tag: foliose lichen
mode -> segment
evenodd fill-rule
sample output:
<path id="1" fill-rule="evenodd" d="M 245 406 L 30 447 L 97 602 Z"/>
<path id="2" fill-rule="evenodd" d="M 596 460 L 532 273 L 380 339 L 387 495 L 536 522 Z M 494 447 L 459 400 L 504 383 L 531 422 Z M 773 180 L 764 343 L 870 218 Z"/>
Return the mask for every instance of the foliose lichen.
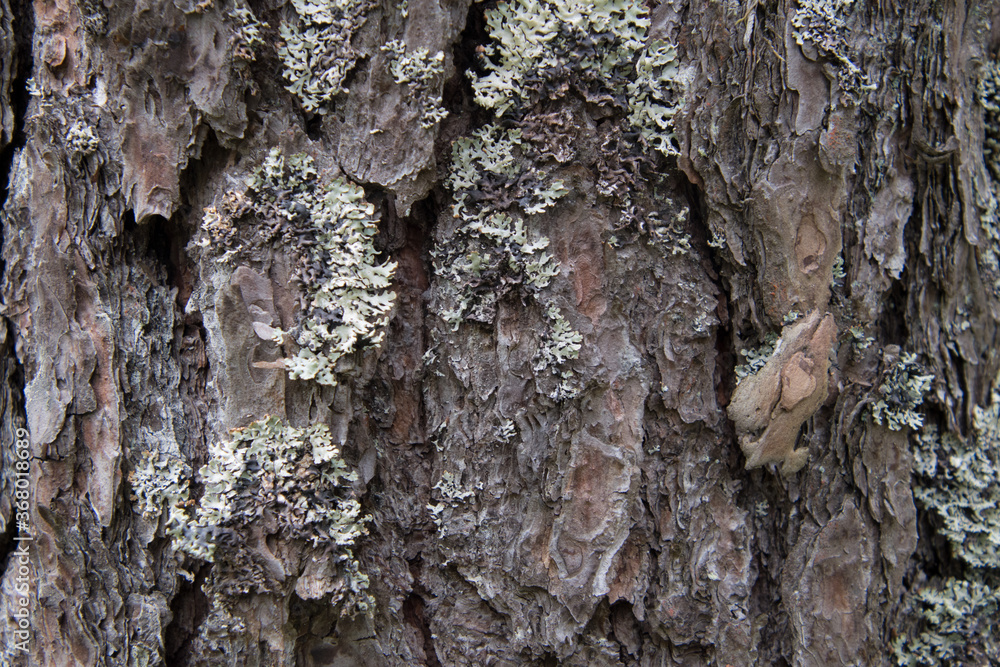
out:
<path id="1" fill-rule="evenodd" d="M 390 72 L 397 84 L 407 85 L 410 92 L 421 108 L 421 128 L 430 129 L 442 121 L 449 113 L 443 109 L 441 95 L 433 91 L 434 85 L 440 81 L 444 74 L 444 53 L 440 51 L 432 57 L 426 47 L 407 53 L 405 43 L 399 40 L 391 40 L 380 49 L 390 54 Z"/>
<path id="2" fill-rule="evenodd" d="M 845 262 L 842 254 L 839 253 L 835 258 L 832 270 L 832 274 L 831 289 L 842 287 L 846 277 Z"/>
<path id="3" fill-rule="evenodd" d="M 879 426 L 885 421 L 889 429 L 898 431 L 906 427 L 916 430 L 923 425 L 923 415 L 916 410 L 922 403 L 925 395 L 931 388 L 934 376 L 921 374 L 922 369 L 917 362 L 915 354 L 902 353 L 897 361 L 890 367 L 878 389 L 880 397 L 872 406 L 872 417 Z"/>
<path id="4" fill-rule="evenodd" d="M 1000 569 L 1000 378 L 999 376 L 988 407 L 973 407 L 973 437 L 963 440 L 950 433 L 939 434 L 933 425 L 928 425 L 917 440 L 914 470 L 921 480 L 914 492 L 916 498 L 942 521 L 939 530 L 952 544 L 954 555 L 973 567 Z"/>
<path id="5" fill-rule="evenodd" d="M 738 353 L 746 359 L 746 363 L 737 365 L 734 370 L 737 384 L 742 380 L 760 371 L 774 354 L 779 337 L 775 332 L 767 333 L 760 345 L 755 348 L 746 347 Z"/>
<path id="6" fill-rule="evenodd" d="M 274 416 L 231 431 L 229 437 L 209 444 L 209 462 L 199 470 L 197 479 L 205 490 L 197 503 L 191 502 L 186 465 L 175 460 L 146 456 L 131 477 L 139 510 L 150 519 L 166 509 L 165 533 L 174 538 L 174 548 L 195 558 L 215 562 L 239 563 L 244 560 L 248 537 L 256 527 L 285 540 L 302 540 L 326 552 L 349 583 L 335 603 L 345 603 L 345 613 L 366 612 L 372 605 L 367 580 L 352 552 L 358 538 L 367 533 L 366 522 L 351 486 L 358 476 L 347 467 L 327 425 L 293 428 Z"/>
<path id="7" fill-rule="evenodd" d="M 462 481 L 463 470 L 458 472 L 444 471 L 439 480 L 432 488 L 440 499 L 436 502 L 432 501 L 427 504 L 427 508 L 440 533 L 443 534 L 446 524 L 447 515 L 462 511 L 464 505 L 474 502 L 478 490 L 483 489 L 483 484 L 479 483 L 472 489 L 463 488 Z M 445 512 L 450 508 L 451 512 Z"/>
<path id="8" fill-rule="evenodd" d="M 949 577 L 939 588 L 925 588 L 919 591 L 910 602 L 910 606 L 920 618 L 923 628 L 916 636 L 899 635 L 891 645 L 898 665 L 910 667 L 924 666 L 994 664 L 1000 655 L 1000 650 L 995 637 L 995 625 L 1000 602 L 1000 591 L 982 582 Z M 980 661 L 987 656 L 994 658 L 989 663 Z"/>
<path id="9" fill-rule="evenodd" d="M 203 237 L 199 243 L 203 248 L 225 250 L 220 259 L 227 262 L 241 252 L 240 220 L 253 219 L 243 230 L 259 244 L 282 239 L 300 254 L 297 276 L 303 287 L 302 324 L 290 333 L 271 328 L 267 333 L 277 344 L 285 344 L 289 337 L 299 345 L 298 352 L 283 362 L 293 379 L 311 379 L 321 384 L 337 385 L 337 362 L 357 349 L 381 344 L 396 295 L 389 289 L 396 265 L 393 261 L 378 263 L 373 240 L 378 228 L 373 205 L 365 201 L 363 189 L 342 179 L 320 180 L 311 156 L 295 155 L 287 159 L 275 148 L 250 180 L 246 192 L 232 191 L 224 197 L 221 211 L 214 206 L 206 209 L 202 225 Z"/>
<path id="10" fill-rule="evenodd" d="M 979 102 L 984 111 L 984 134 L 983 155 L 985 164 L 994 180 L 1000 181 L 1000 60 L 990 60 L 985 63 L 979 80 L 978 93 Z"/>
<path id="11" fill-rule="evenodd" d="M 899 665 L 982 664 L 982 656 L 1000 661 L 1000 642 L 994 630 L 1000 609 L 1000 378 L 999 374 L 994 383 L 989 405 L 974 407 L 971 438 L 963 439 L 951 433 L 939 433 L 934 424 L 928 424 L 914 441 L 914 495 L 922 507 L 933 514 L 937 531 L 948 540 L 953 558 L 964 564 L 964 577 L 948 577 L 941 585 L 924 587 L 914 594 L 912 605 L 921 624 L 913 639 L 904 634 L 893 644 Z"/>
<path id="12" fill-rule="evenodd" d="M 855 0 L 798 0 L 798 6 L 792 17 L 792 34 L 799 46 L 814 49 L 822 56 L 837 64 L 838 90 L 844 102 L 856 106 L 868 92 L 876 89 L 867 73 L 854 62 L 858 58 L 850 44 L 848 20 L 854 8 Z"/>
<path id="13" fill-rule="evenodd" d="M 498 5 L 486 13 L 487 26 L 494 42 L 485 47 L 483 65 L 489 73 L 481 77 L 472 76 L 476 102 L 503 115 L 513 109 L 529 108 L 541 99 L 561 97 L 573 88 L 589 101 L 612 104 L 627 111 L 629 121 L 655 149 L 666 155 L 676 154 L 677 148 L 673 128 L 673 118 L 679 106 L 683 86 L 675 50 L 671 45 L 646 38 L 650 22 L 645 4 L 634 0 L 566 0 L 559 2 L 547 0 L 515 0 Z"/>
<path id="14" fill-rule="evenodd" d="M 377 4 L 369 0 L 292 0 L 296 19 L 280 23 L 279 32 L 284 43 L 277 49 L 284 66 L 283 74 L 288 83 L 286 89 L 297 96 L 306 111 L 324 113 L 335 96 L 347 92 L 343 88 L 344 80 L 360 56 L 352 47 L 351 40 L 355 33 L 365 23 L 367 11 Z"/>
<path id="15" fill-rule="evenodd" d="M 860 352 L 868 349 L 875 341 L 874 337 L 868 336 L 865 332 L 864 328 L 856 325 L 849 328 L 848 333 L 850 337 L 850 341 L 854 349 Z"/>
<path id="16" fill-rule="evenodd" d="M 504 129 L 497 125 L 488 125 L 467 137 L 456 140 L 452 146 L 452 164 L 447 183 L 454 196 L 453 215 L 463 222 L 431 252 L 439 287 L 432 308 L 454 331 L 466 320 L 492 323 L 499 299 L 516 286 L 541 306 L 547 323 L 536 360 L 536 370 L 548 369 L 559 379 L 550 395 L 560 399 L 572 396 L 570 360 L 577 358 L 582 338 L 548 299 L 545 290 L 560 270 L 548 249 L 549 238 L 529 235 L 524 221 L 548 210 L 568 191 L 560 180 L 554 179 L 521 157 L 521 132 L 516 129 Z"/>
<path id="17" fill-rule="evenodd" d="M 190 468 L 182 459 L 159 453 L 148 453 L 138 459 L 135 468 L 127 475 L 131 486 L 132 499 L 136 504 L 135 508 L 148 520 L 157 520 L 166 512 L 164 523 L 164 533 L 177 538 L 182 538 L 190 522 L 186 507 L 190 507 L 190 496 L 189 489 L 191 474 Z"/>
<path id="18" fill-rule="evenodd" d="M 648 225 L 651 242 L 672 255 L 687 255 L 692 249 L 690 234 L 686 230 L 690 210 L 684 207 L 665 220 L 659 212 L 652 211 L 645 215 L 644 224 Z"/>
<path id="19" fill-rule="evenodd" d="M 228 13 L 235 24 L 235 31 L 231 39 L 232 51 L 235 57 L 246 62 L 254 61 L 259 50 L 263 47 L 264 43 L 262 32 L 264 26 L 256 17 L 251 9 L 246 6 L 237 6 Z"/>

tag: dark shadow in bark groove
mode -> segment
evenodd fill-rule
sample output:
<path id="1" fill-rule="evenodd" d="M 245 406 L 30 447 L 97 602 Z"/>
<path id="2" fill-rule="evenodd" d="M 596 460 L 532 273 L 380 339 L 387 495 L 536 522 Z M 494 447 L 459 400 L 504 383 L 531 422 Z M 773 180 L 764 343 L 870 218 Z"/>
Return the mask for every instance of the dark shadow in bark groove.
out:
<path id="1" fill-rule="evenodd" d="M 181 313 L 193 288 L 194 282 L 193 267 L 188 260 L 184 249 L 191 236 L 191 232 L 179 220 L 179 215 L 168 219 L 153 215 L 144 225 L 147 229 L 145 233 L 146 250 L 147 256 L 160 264 L 166 272 L 168 285 L 178 289 L 176 306 Z"/>
<path id="2" fill-rule="evenodd" d="M 12 16 L 12 30 L 16 43 L 15 64 L 11 83 L 10 100 L 13 116 L 12 136 L 8 138 L 9 143 L 0 150 L 0 208 L 6 205 L 8 194 L 9 179 L 14 155 L 26 142 L 26 135 L 24 131 L 24 122 L 30 98 L 27 88 L 27 82 L 31 75 L 33 66 L 32 41 L 34 31 L 33 8 L 30 0 L 13 0 L 10 4 Z M 4 264 L 0 262 L 0 272 Z"/>
<path id="3" fill-rule="evenodd" d="M 321 141 L 323 134 L 323 115 L 319 114 L 315 114 L 310 117 L 306 116 L 304 119 L 304 126 L 306 134 L 311 141 Z"/>
<path id="4" fill-rule="evenodd" d="M 423 638 L 423 647 L 426 667 L 442 667 L 435 650 L 433 636 L 426 616 L 424 611 L 425 605 L 423 598 L 415 593 L 411 593 L 405 600 L 401 610 L 404 621 L 410 624 L 420 632 Z"/>
<path id="5" fill-rule="evenodd" d="M 469 72 L 481 76 L 487 73 L 476 56 L 477 48 L 490 42 L 485 20 L 485 7 L 480 3 L 475 3 L 468 10 L 465 27 L 452 48 L 454 74 L 444 82 L 442 93 L 442 106 L 448 113 L 435 136 L 435 151 L 440 177 L 451 164 L 451 145 L 454 140 L 469 133 L 470 128 L 479 127 L 493 119 L 493 114 L 474 102 L 474 93 Z"/>
<path id="6" fill-rule="evenodd" d="M 466 24 L 453 48 L 453 53 L 456 75 L 446 82 L 442 97 L 444 105 L 450 109 L 456 101 L 473 98 L 471 79 L 465 72 L 472 72 L 479 76 L 488 74 L 487 70 L 482 66 L 480 60 L 474 54 L 478 53 L 481 46 L 490 42 L 485 16 L 485 3 L 474 3 L 469 8 L 466 18 Z"/>
<path id="7" fill-rule="evenodd" d="M 9 193 L 9 182 L 14 158 L 18 150 L 24 146 L 27 138 L 24 129 L 25 118 L 30 99 L 27 87 L 27 82 L 31 75 L 33 66 L 32 41 L 34 30 L 33 9 L 31 0 L 12 0 L 10 6 L 12 17 L 11 27 L 16 43 L 16 49 L 10 93 L 10 100 L 13 117 L 12 136 L 8 138 L 8 143 L 0 148 L 0 211 L 5 208 Z M 0 279 L 5 274 L 6 262 L 0 253 Z M 0 225 L 0 249 L 3 249 L 3 225 Z"/>
<path id="8" fill-rule="evenodd" d="M 180 585 L 170 604 L 172 616 L 171 622 L 165 627 L 163 633 L 166 664 L 176 667 L 183 667 L 191 662 L 193 657 L 191 653 L 193 640 L 197 637 L 199 627 L 206 617 L 209 609 L 209 601 L 203 590 L 203 586 L 212 568 L 212 564 L 203 564 L 196 569 L 193 583 L 178 577 Z"/>
<path id="9" fill-rule="evenodd" d="M 15 520 L 10 520 L 7 524 L 5 533 L 0 534 L 0 577 L 2 577 L 6 572 L 10 556 L 15 547 L 14 539 L 18 533 Z"/>

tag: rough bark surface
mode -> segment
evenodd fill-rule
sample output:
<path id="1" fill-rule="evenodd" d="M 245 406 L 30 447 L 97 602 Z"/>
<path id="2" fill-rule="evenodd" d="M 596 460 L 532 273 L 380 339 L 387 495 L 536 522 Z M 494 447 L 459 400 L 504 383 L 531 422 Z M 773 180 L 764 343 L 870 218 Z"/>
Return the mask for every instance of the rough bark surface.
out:
<path id="1" fill-rule="evenodd" d="M 467 233 L 448 180 L 453 142 L 496 120 L 476 102 L 466 71 L 485 72 L 478 46 L 491 41 L 484 17 L 495 5 L 459 0 L 369 2 L 347 45 L 358 58 L 324 114 L 306 113 L 282 76 L 279 24 L 293 15 L 284 2 L 191 1 L 1 0 L 0 133 L 4 190 L 0 386 L 3 443 L 0 509 L 5 665 L 890 665 L 910 590 L 956 567 L 928 520 L 920 524 L 911 486 L 911 435 L 871 418 L 880 387 L 903 351 L 915 354 L 933 380 L 924 420 L 963 437 L 998 373 L 999 292 L 983 256 L 999 240 L 984 227 L 982 193 L 988 182 L 978 80 L 1000 44 L 1000 9 L 988 2 L 650 1 L 650 37 L 676 45 L 684 96 L 674 124 L 679 151 L 665 158 L 624 125 L 622 101 L 587 95 L 587 82 L 558 83 L 502 122 L 524 135 L 521 184 L 543 172 L 567 191 L 525 223 L 528 240 L 545 237 L 558 272 L 533 293 L 513 268 L 468 287 L 471 307 L 457 327 L 441 315 L 451 289 L 437 260 Z M 336 387 L 290 377 L 277 364 L 288 349 L 260 332 L 294 328 L 303 317 L 300 253 L 288 236 L 269 237 L 229 262 L 197 244 L 204 213 L 256 173 L 272 149 L 311 155 L 321 176 L 356 182 L 379 214 L 378 253 L 395 264 L 394 305 L 384 340 L 340 359 Z M 371 522 L 353 550 L 374 599 L 373 611 L 350 616 L 341 602 L 348 579 L 332 551 L 278 532 L 273 517 L 262 516 L 238 559 L 210 563 L 178 551 L 164 519 L 138 511 L 133 474 L 147 457 L 170 456 L 197 470 L 210 460 L 210 445 L 270 414 L 295 427 L 326 424 L 356 477 L 350 490 Z M 31 655 L 17 651 L 13 440 L 21 426 L 31 434 Z M 443 57 L 443 73 L 419 90 L 392 74 L 390 39 Z M 558 374 L 542 364 L 553 306 L 582 340 L 578 356 L 560 361 Z M 739 351 L 767 344 L 785 344 L 738 390 Z M 513 181 L 477 192 L 475 206 L 515 207 Z M 255 61 L 247 58 L 241 7 L 263 24 Z M 426 97 L 441 96 L 447 119 L 423 123 Z M 824 23 L 809 12 L 836 5 L 836 21 Z"/>

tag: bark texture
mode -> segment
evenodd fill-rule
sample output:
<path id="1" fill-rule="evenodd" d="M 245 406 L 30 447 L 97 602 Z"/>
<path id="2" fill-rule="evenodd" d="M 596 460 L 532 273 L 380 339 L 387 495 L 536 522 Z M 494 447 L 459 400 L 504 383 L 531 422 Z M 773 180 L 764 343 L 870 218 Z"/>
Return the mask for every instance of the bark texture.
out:
<path id="1" fill-rule="evenodd" d="M 917 410 L 942 432 L 970 438 L 976 406 L 987 406 L 998 368 L 999 277 L 989 259 L 1000 246 L 984 194 L 991 188 L 980 81 L 1000 45 L 1000 10 L 994 2 L 649 1 L 646 42 L 676 46 L 670 140 L 639 129 L 633 82 L 580 75 L 580 60 L 612 48 L 560 33 L 562 67 L 524 73 L 515 105 L 499 115 L 474 100 L 498 55 L 477 48 L 501 38 L 488 20 L 496 5 L 465 0 L 348 1 L 328 62 L 345 62 L 341 89 L 316 112 L 287 87 L 283 24 L 315 29 L 284 2 L 1 0 L 0 119 L 4 195 L 0 407 L 3 411 L 2 528 L 5 665 L 890 665 L 896 638 L 920 632 L 909 596 L 964 567 L 913 500 L 911 429 L 893 430 L 879 415 Z M 359 502 L 367 531 L 348 551 L 285 528 L 290 506 L 266 505 L 253 522 L 217 538 L 214 562 L 181 551 L 167 513 L 142 513 L 136 475 L 148 461 L 181 461 L 189 472 L 191 508 L 212 493 L 197 474 L 229 432 L 272 416 L 295 428 L 325 425 L 354 477 L 339 493 Z M 291 194 L 247 188 L 272 153 L 313 157 L 317 181 L 357 183 L 378 219 L 378 262 L 395 262 L 393 309 L 380 344 L 360 344 L 335 362 L 336 385 L 289 377 L 279 362 L 299 347 L 273 330 L 293 331 L 307 316 L 309 239 Z M 15 433 L 30 432 L 31 655 L 16 650 Z M 463 187 L 454 176 L 461 152 L 452 146 L 489 126 L 513 140 L 513 162 Z M 883 389 L 910 353 L 933 383 L 920 409 Z M 988 664 L 998 650 L 970 634 L 952 664 Z M 502 221 L 501 213 L 521 220 L 523 231 L 470 231 L 470 220 Z M 236 227 L 226 238 L 205 232 L 206 208 Z M 403 53 L 432 73 L 402 76 Z M 369 613 L 349 613 L 366 594 L 375 601 Z"/>

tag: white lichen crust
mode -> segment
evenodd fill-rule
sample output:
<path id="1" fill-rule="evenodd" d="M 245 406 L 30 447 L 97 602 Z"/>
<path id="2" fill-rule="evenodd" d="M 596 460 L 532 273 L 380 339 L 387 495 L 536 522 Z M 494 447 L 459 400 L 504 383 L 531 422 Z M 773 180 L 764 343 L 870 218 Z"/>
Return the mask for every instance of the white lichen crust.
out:
<path id="1" fill-rule="evenodd" d="M 588 101 L 613 104 L 627 111 L 629 121 L 655 149 L 666 155 L 676 154 L 678 149 L 673 128 L 673 118 L 681 102 L 682 85 L 679 65 L 673 45 L 647 39 L 650 21 L 645 4 L 634 0 L 565 0 L 558 2 L 546 0 L 515 0 L 498 5 L 486 13 L 487 26 L 494 42 L 486 47 L 484 64 L 489 73 L 472 79 L 477 103 L 502 115 L 513 109 L 528 108 L 543 98 L 563 96 L 572 87 Z"/>
<path id="2" fill-rule="evenodd" d="M 343 81 L 353 68 L 360 55 L 351 46 L 352 37 L 366 20 L 366 12 L 375 5 L 369 0 L 291 0 L 297 19 L 282 22 L 278 29 L 284 43 L 277 50 L 285 69 L 283 74 L 288 83 L 286 89 L 296 95 L 306 111 L 324 113 L 335 96 L 343 92 Z"/>
<path id="3" fill-rule="evenodd" d="M 70 148 L 74 154 L 85 157 L 93 154 L 98 148 L 100 144 L 99 139 L 91 126 L 82 121 L 76 121 L 69 129 L 66 136 L 67 142 Z"/>

